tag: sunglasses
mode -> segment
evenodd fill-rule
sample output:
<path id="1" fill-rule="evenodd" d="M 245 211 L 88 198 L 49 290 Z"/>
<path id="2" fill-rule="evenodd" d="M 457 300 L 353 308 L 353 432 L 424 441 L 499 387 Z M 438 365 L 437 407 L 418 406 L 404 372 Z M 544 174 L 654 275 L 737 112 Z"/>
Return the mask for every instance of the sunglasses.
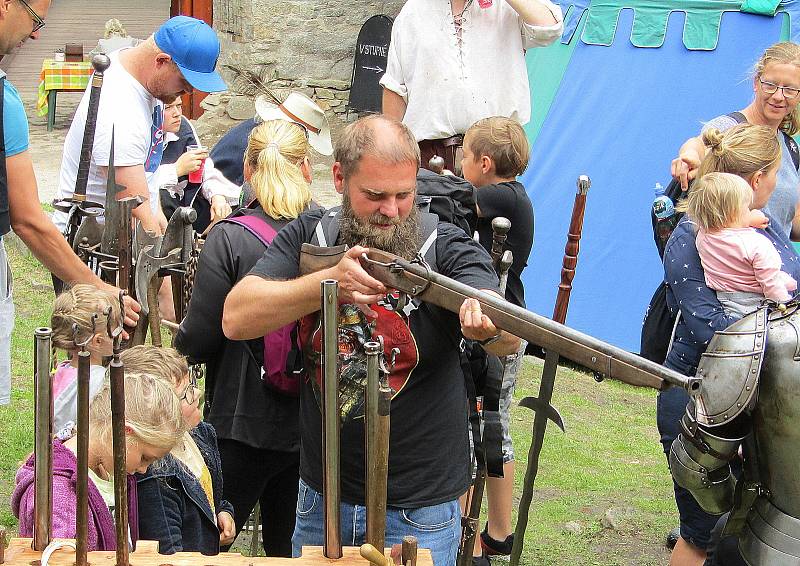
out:
<path id="1" fill-rule="evenodd" d="M 33 21 L 33 27 L 30 34 L 37 32 L 45 26 L 45 22 L 43 18 L 36 13 L 28 3 L 26 0 L 20 0 L 25 9 L 28 13 Z"/>

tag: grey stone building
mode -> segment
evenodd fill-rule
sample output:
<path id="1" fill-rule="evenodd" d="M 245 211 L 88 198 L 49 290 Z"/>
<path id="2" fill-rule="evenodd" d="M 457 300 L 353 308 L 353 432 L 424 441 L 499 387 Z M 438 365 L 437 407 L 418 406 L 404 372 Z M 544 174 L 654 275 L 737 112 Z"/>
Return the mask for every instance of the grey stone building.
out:
<path id="1" fill-rule="evenodd" d="M 232 90 L 228 93 L 210 96 L 202 103 L 207 112 L 197 121 L 204 141 L 212 143 L 239 120 L 254 116 L 252 93 L 247 84 L 263 79 L 279 97 L 285 96 L 288 90 L 297 89 L 315 99 L 328 114 L 334 134 L 348 118 L 346 109 L 357 37 L 362 24 L 372 15 L 385 14 L 395 18 L 405 0 L 366 1 L 362 0 L 213 0 L 214 25 L 222 44 L 221 66 Z"/>

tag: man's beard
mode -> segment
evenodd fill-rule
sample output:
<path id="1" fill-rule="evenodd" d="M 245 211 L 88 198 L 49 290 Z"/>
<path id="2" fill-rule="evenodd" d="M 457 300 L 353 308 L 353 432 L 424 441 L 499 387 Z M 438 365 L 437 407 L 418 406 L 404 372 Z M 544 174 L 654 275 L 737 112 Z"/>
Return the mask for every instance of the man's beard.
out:
<path id="1" fill-rule="evenodd" d="M 352 247 L 356 245 L 370 248 L 374 248 L 389 252 L 408 260 L 413 259 L 419 250 L 421 237 L 419 213 L 415 203 L 406 219 L 390 218 L 378 212 L 374 213 L 368 219 L 363 220 L 355 215 L 346 189 L 344 193 L 340 224 L 340 235 L 343 242 Z M 378 228 L 372 224 L 394 225 L 391 229 Z"/>

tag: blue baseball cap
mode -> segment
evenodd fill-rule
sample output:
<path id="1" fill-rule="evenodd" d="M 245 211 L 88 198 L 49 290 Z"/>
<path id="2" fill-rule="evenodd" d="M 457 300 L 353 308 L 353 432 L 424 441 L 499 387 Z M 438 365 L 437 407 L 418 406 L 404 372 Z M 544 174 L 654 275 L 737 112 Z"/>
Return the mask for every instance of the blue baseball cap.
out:
<path id="1" fill-rule="evenodd" d="M 186 16 L 175 16 L 166 21 L 156 32 L 154 38 L 157 45 L 165 53 L 169 54 L 180 70 L 183 76 L 195 89 L 205 92 L 218 92 L 227 90 L 227 86 L 222 78 L 215 70 L 220 51 L 220 45 L 216 34 L 211 27 L 201 20 Z"/>

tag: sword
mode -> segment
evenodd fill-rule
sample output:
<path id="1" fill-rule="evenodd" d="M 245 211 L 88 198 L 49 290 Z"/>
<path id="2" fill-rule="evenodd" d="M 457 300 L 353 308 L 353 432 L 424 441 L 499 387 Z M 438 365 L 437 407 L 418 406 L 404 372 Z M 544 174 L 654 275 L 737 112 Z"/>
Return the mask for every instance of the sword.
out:
<path id="1" fill-rule="evenodd" d="M 479 526 L 479 521 L 487 474 L 487 470 L 485 460 L 478 460 L 476 467 L 475 478 L 469 499 L 467 513 L 462 519 L 462 535 L 458 560 L 459 566 L 471 566 L 474 546 Z M 497 217 L 492 220 L 493 239 L 490 254 L 500 279 L 500 293 L 505 295 L 508 272 L 513 262 L 513 256 L 510 250 L 504 251 L 505 242 L 512 223 L 506 217 Z M 479 439 L 473 439 L 477 454 Z M 505 371 L 505 363 L 503 362 L 503 371 Z"/>
<path id="2" fill-rule="evenodd" d="M 88 538 L 88 489 L 89 477 L 88 473 L 89 433 L 90 373 L 90 353 L 86 348 L 96 333 L 96 327 L 97 313 L 91 317 L 91 331 L 83 342 L 79 341 L 78 336 L 79 327 L 77 323 L 72 326 L 74 346 L 78 350 L 77 395 L 77 470 L 76 493 L 76 566 L 87 566 Z M 110 306 L 107 315 L 112 315 Z"/>
<path id="3" fill-rule="evenodd" d="M 532 442 L 529 450 L 527 466 L 519 508 L 510 561 L 512 566 L 518 566 L 523 546 L 533 494 L 534 483 L 538 472 L 539 457 L 543 444 L 548 419 L 555 410 L 551 405 L 552 397 L 559 360 L 559 354 L 555 351 L 547 349 L 538 397 L 529 397 L 522 400 L 521 405 L 533 409 L 535 413 Z M 562 267 L 561 277 L 553 316 L 553 320 L 562 324 L 565 322 L 579 250 L 586 202 L 586 196 L 591 184 L 588 176 L 582 175 L 578 178 L 577 187 Z"/>
<path id="4" fill-rule="evenodd" d="M 387 373 L 382 371 L 381 364 L 384 353 L 383 341 L 367 341 L 364 346 L 367 357 L 367 375 L 365 412 L 366 472 L 366 541 L 381 552 L 384 552 L 387 499 L 390 418 L 390 405 L 393 392 L 388 383 Z"/>
<path id="5" fill-rule="evenodd" d="M 113 343 L 113 358 L 110 364 L 109 370 L 111 397 L 112 429 L 112 445 L 114 476 L 115 522 L 116 554 L 116 566 L 128 566 L 129 562 L 128 533 L 128 511 L 126 457 L 124 367 L 119 356 L 122 349 L 122 324 L 115 329 L 111 328 L 111 316 L 107 320 L 107 332 Z M 119 297 L 121 312 L 124 312 L 123 292 L 121 290 Z"/>
<path id="6" fill-rule="evenodd" d="M 91 83 L 87 113 L 74 191 L 71 198 L 53 201 L 54 207 L 68 214 L 67 228 L 65 234 L 70 245 L 74 247 L 78 241 L 76 237 L 78 229 L 85 216 L 95 216 L 100 213 L 91 209 L 102 209 L 102 204 L 86 201 L 86 192 L 93 148 L 100 97 L 105 72 L 110 65 L 110 60 L 105 54 L 97 54 L 91 59 L 94 70 Z"/>

